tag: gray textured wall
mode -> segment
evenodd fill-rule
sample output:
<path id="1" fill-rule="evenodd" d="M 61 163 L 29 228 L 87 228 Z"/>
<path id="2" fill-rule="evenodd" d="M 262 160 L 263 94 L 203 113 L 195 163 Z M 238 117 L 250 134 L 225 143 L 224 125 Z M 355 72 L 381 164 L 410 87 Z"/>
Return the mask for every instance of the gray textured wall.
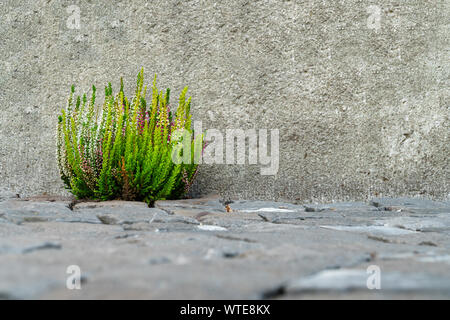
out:
<path id="1" fill-rule="evenodd" d="M 445 198 L 449 192 L 449 1 L 398 0 L 374 1 L 280 1 L 167 1 L 57 1 L 53 0 L 13 1 L 0 0 L 0 107 L 0 188 L 27 195 L 44 193 L 62 193 L 54 155 L 54 130 L 57 112 L 65 103 L 70 84 L 75 83 L 82 91 L 94 84 L 101 88 L 110 80 L 116 86 L 123 75 L 129 91 L 133 90 L 137 71 L 144 66 L 150 83 L 151 74 L 158 73 L 160 86 L 170 86 L 177 94 L 184 85 L 189 85 L 193 101 L 194 118 L 203 121 L 203 128 L 278 128 L 280 132 L 280 167 L 277 176 L 260 176 L 259 165 L 229 165 L 203 166 L 194 191 L 204 193 L 216 190 L 229 197 L 322 200 L 363 199 L 370 195 L 418 195 Z M 70 4 L 80 7 L 80 29 L 72 29 L 66 9 Z"/>

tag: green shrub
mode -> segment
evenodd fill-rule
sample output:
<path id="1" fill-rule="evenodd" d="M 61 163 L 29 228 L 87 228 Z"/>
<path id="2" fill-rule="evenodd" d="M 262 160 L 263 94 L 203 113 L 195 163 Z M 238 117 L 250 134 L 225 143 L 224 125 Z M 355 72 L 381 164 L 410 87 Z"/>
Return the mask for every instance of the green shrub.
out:
<path id="1" fill-rule="evenodd" d="M 66 187 L 79 199 L 99 199 L 103 200 L 116 199 L 144 201 L 150 203 L 159 199 L 176 199 L 185 196 L 197 174 L 198 164 L 194 163 L 194 154 L 201 152 L 203 145 L 203 134 L 199 133 L 194 141 L 191 127 L 190 98 L 186 100 L 187 86 L 181 93 L 176 112 L 172 112 L 169 105 L 170 89 L 159 91 L 156 86 L 156 74 L 153 83 L 151 100 L 146 100 L 147 85 L 143 88 L 144 77 L 142 68 L 138 75 L 135 95 L 130 101 L 124 94 L 122 78 L 119 92 L 115 96 L 110 83 L 105 89 L 105 99 L 102 107 L 95 107 L 96 87 L 92 86 L 92 94 L 88 102 L 86 94 L 74 98 L 75 89 L 72 85 L 67 106 L 58 118 L 57 137 L 57 159 L 61 177 Z"/>

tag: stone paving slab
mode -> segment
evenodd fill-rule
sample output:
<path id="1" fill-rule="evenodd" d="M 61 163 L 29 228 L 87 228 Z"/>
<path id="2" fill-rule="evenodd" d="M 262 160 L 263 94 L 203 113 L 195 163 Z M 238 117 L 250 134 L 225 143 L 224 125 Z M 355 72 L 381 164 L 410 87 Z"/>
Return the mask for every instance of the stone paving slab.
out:
<path id="1" fill-rule="evenodd" d="M 143 203 L 119 201 L 97 202 L 79 202 L 68 199 L 40 198 L 22 200 L 12 196 L 0 198 L 0 299 L 260 299 L 264 298 L 283 299 L 353 299 L 450 298 L 450 203 L 416 199 L 374 199 L 366 203 L 296 204 L 265 201 L 223 200 L 216 196 L 206 198 L 175 201 L 157 201 L 152 209 Z M 66 288 L 67 266 L 78 265 L 82 273 L 82 290 L 70 290 Z M 374 265 L 381 269 L 381 290 L 369 290 L 366 284 L 368 276 L 367 268 Z"/>

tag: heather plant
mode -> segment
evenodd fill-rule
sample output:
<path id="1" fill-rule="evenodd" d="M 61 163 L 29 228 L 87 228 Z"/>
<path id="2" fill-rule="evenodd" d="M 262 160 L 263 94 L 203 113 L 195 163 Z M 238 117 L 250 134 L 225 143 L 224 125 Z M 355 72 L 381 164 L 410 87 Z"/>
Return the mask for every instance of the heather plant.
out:
<path id="1" fill-rule="evenodd" d="M 191 98 L 186 99 L 187 87 L 181 92 L 176 111 L 171 111 L 170 100 L 170 89 L 159 91 L 156 86 L 156 74 L 151 89 L 151 100 L 146 98 L 147 86 L 143 87 L 144 79 L 143 68 L 137 75 L 137 85 L 134 97 L 130 101 L 124 94 L 123 80 L 121 79 L 119 92 L 115 96 L 110 82 L 105 88 L 105 98 L 101 107 L 95 107 L 96 97 L 96 89 L 94 85 L 89 100 L 86 95 L 74 97 L 76 87 L 72 86 L 67 105 L 58 118 L 57 135 L 57 159 L 61 177 L 66 187 L 79 199 L 87 198 L 105 200 L 116 199 L 144 201 L 148 203 L 161 199 L 176 199 L 185 196 L 196 177 L 198 166 L 194 160 L 194 155 L 203 149 L 203 135 L 199 132 L 194 140 L 191 128 L 191 116 L 190 112 Z"/>

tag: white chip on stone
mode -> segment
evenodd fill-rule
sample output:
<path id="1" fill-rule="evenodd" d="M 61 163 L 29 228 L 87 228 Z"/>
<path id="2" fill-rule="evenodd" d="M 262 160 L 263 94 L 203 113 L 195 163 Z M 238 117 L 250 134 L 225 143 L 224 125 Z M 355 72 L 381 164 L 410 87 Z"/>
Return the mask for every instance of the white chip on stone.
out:
<path id="1" fill-rule="evenodd" d="M 322 228 L 340 231 L 345 231 L 359 233 L 365 233 L 385 235 L 391 236 L 400 235 L 405 235 L 409 234 L 416 233 L 415 231 L 408 230 L 395 227 L 383 226 L 319 226 Z"/>
<path id="2" fill-rule="evenodd" d="M 442 256 L 437 256 L 423 257 L 418 259 L 419 261 L 424 262 L 445 262 L 450 263 L 450 255 L 440 255 Z"/>
<path id="3" fill-rule="evenodd" d="M 227 231 L 227 229 L 219 226 L 209 225 L 200 225 L 197 227 L 201 230 L 210 231 Z"/>
<path id="4" fill-rule="evenodd" d="M 274 208 L 269 207 L 265 208 L 256 209 L 244 210 L 240 210 L 238 211 L 248 213 L 257 212 L 295 212 L 295 210 L 284 209 L 278 208 Z"/>

